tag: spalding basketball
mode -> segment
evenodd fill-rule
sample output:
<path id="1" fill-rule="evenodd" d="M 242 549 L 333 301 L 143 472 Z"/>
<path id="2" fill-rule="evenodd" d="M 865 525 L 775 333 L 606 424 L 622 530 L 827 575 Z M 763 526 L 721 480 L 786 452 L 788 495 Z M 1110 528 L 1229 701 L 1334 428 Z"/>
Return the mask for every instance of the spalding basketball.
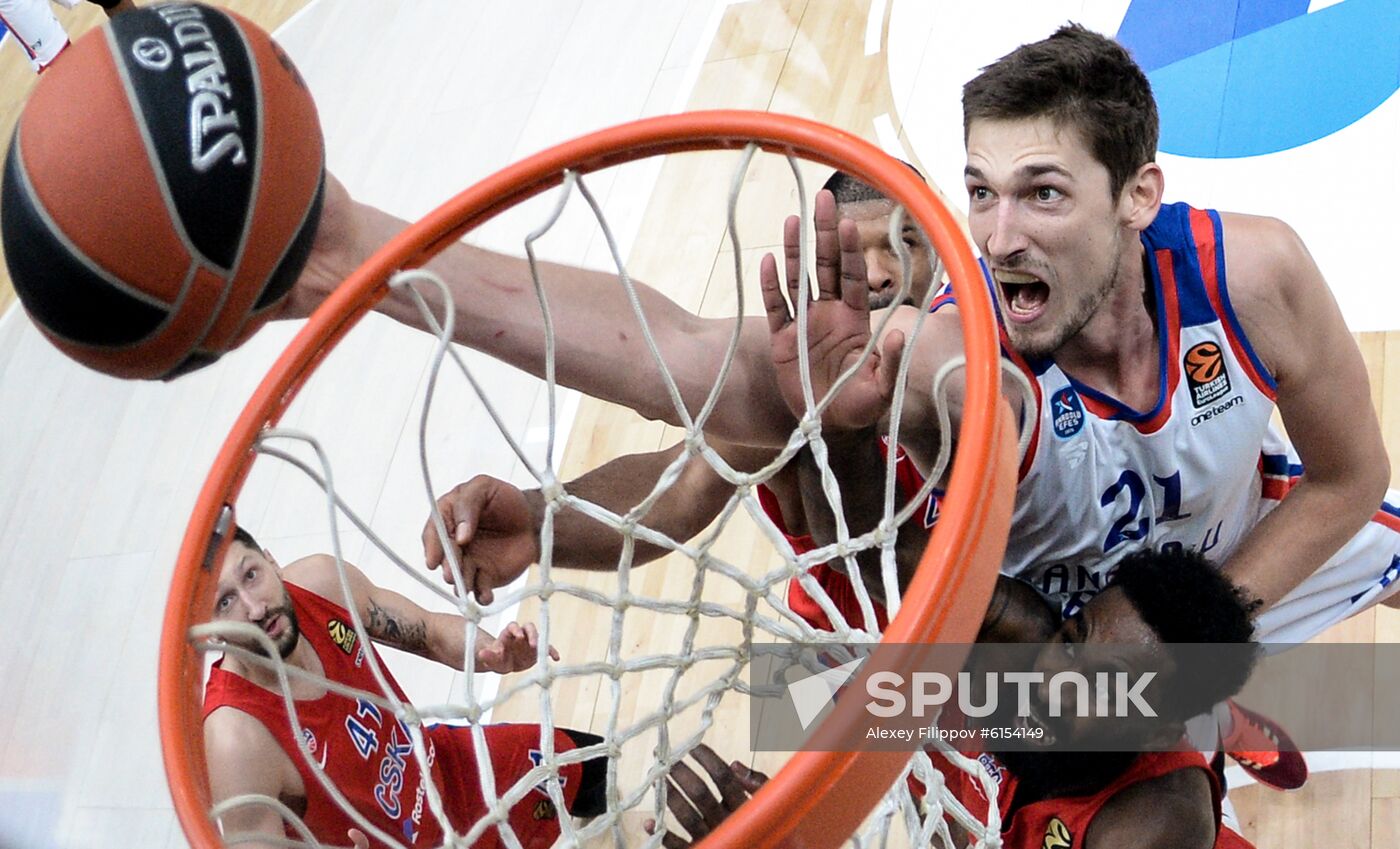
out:
<path id="1" fill-rule="evenodd" d="M 306 261 L 318 222 L 324 178 L 324 152 L 317 113 L 308 89 L 290 60 L 266 33 L 236 14 L 193 3 L 169 3 L 125 13 L 74 43 L 44 74 L 22 112 L 5 164 L 0 217 L 5 255 L 18 297 L 44 334 L 68 355 L 89 366 L 118 377 L 169 379 L 207 364 L 248 338 L 278 308 Z"/>

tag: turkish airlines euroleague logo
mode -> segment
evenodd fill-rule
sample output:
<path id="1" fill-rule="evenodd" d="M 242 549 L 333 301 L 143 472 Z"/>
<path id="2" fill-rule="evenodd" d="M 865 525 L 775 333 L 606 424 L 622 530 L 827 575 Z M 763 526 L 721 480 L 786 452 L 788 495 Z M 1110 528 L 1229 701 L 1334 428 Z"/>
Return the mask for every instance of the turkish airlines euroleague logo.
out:
<path id="1" fill-rule="evenodd" d="M 1208 341 L 1192 346 L 1184 356 L 1183 365 L 1191 392 L 1193 405 L 1198 408 L 1214 402 L 1230 392 L 1231 387 L 1222 352 L 1218 344 Z"/>

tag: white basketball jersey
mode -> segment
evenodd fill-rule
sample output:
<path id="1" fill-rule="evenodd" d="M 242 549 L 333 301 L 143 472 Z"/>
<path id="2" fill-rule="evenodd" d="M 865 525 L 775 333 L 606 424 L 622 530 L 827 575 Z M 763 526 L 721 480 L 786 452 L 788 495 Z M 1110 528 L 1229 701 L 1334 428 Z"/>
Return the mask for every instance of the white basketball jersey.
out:
<path id="1" fill-rule="evenodd" d="M 1270 453 L 1266 464 L 1260 451 L 1266 443 L 1283 445 L 1268 433 L 1275 395 L 1273 379 L 1252 351 L 1229 305 L 1219 214 L 1178 204 L 1165 206 L 1141 238 L 1147 251 L 1158 326 L 1160 387 L 1156 406 L 1141 412 L 1074 380 L 1050 361 L 1027 362 L 1011 355 L 1034 382 L 1037 413 L 1032 440 L 1022 467 L 1003 572 L 1028 581 L 1070 615 L 1096 594 L 1123 556 L 1140 549 L 1179 546 L 1197 550 L 1218 561 L 1225 560 L 1258 519 L 1263 471 L 1284 481 L 1302 472 L 1283 455 Z"/>

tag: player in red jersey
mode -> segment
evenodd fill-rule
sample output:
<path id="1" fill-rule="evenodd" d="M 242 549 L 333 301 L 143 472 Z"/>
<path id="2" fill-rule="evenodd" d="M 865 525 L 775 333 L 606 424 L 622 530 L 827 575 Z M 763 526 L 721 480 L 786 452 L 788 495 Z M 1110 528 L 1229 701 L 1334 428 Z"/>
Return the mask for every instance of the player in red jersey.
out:
<path id="1" fill-rule="evenodd" d="M 410 728 L 391 711 L 389 701 L 347 696 L 320 679 L 370 693 L 384 693 L 373 671 L 381 668 L 389 690 L 401 702 L 408 701 L 373 647 L 360 642 L 349 611 L 336 599 L 344 599 L 334 558 L 318 554 L 281 567 L 239 527 L 221 565 L 211 618 L 216 622 L 247 623 L 261 628 L 291 672 L 305 671 L 319 678 L 289 677 L 300 733 L 293 731 L 275 671 L 230 652 L 212 668 L 206 689 L 204 733 L 212 796 L 216 802 L 245 794 L 257 794 L 281 801 L 299 815 L 316 838 L 337 846 L 349 840 L 359 849 L 387 845 L 382 834 L 412 848 L 441 845 L 444 829 L 427 798 L 424 763 L 441 795 L 448 824 L 460 834 L 487 813 L 469 728 L 426 724 L 422 733 L 423 762 L 416 756 Z M 372 584 L 356 567 L 345 565 L 352 598 L 368 635 L 374 640 L 460 669 L 465 659 L 465 624 L 459 615 L 428 612 L 403 596 Z M 497 789 L 502 793 L 541 760 L 541 730 L 535 725 L 495 725 L 486 729 Z M 497 638 L 479 631 L 475 651 L 477 670 L 505 673 L 535 664 L 539 639 L 533 626 L 511 623 Z M 509 822 L 524 846 L 550 846 L 559 835 L 558 812 L 544 785 L 529 791 L 511 810 Z M 603 812 L 605 765 L 600 758 L 561 767 L 560 783 L 568 814 L 586 818 Z M 271 805 L 251 804 L 232 808 L 220 818 L 226 834 L 251 833 L 270 840 L 241 844 L 269 848 L 274 838 L 298 836 Z M 600 741 L 595 735 L 556 729 L 552 748 L 561 753 Z M 322 778 L 339 790 L 372 827 L 357 821 L 329 795 Z M 268 656 L 261 641 L 229 638 L 228 643 Z M 497 831 L 491 828 L 477 845 L 497 846 Z"/>
<path id="2" fill-rule="evenodd" d="M 1250 849 L 1250 842 L 1221 822 L 1222 785 L 1198 751 L 1092 752 L 1052 751 L 965 752 L 981 762 L 996 787 L 1004 849 L 1111 849 L 1129 845 L 1139 849 Z M 1000 577 L 978 642 L 1046 643 L 1036 662 L 1037 671 L 1065 670 L 1070 647 L 1096 643 L 1153 644 L 1161 640 L 1247 643 L 1253 628 L 1243 595 L 1206 560 L 1191 552 L 1142 552 L 1125 561 L 1112 585 L 1066 623 L 1032 586 L 1010 577 Z M 717 797 L 690 771 L 672 775 L 671 814 L 692 840 L 708 834 L 768 778 L 736 764 L 726 766 L 711 751 L 695 757 L 721 790 Z M 1225 653 L 1227 662 L 1209 670 L 1174 671 L 1160 688 L 1191 691 L 1177 700 L 1165 700 L 1181 718 L 1239 689 L 1252 667 L 1251 653 Z M 954 797 L 978 820 L 987 821 L 987 798 L 980 781 L 940 756 L 932 759 Z M 1152 738 L 1176 740 L 1182 732 L 1182 718 L 1174 722 L 1132 727 L 1122 739 L 1152 746 Z M 1053 725 L 1060 744 L 1097 733 L 1096 719 L 1034 720 Z M 1124 623 L 1122 605 L 1130 605 L 1154 631 L 1150 636 Z M 1183 687 L 1176 674 L 1211 677 L 1207 686 Z M 972 845 L 968 835 L 949 817 L 954 846 Z M 664 844 L 669 849 L 691 845 L 673 831 Z M 1175 616 L 1180 603 L 1198 609 L 1200 616 Z M 1037 716 L 1047 716 L 1038 694 L 1032 700 Z M 997 714 L 987 724 L 1005 723 Z"/>
<path id="3" fill-rule="evenodd" d="M 965 753 L 980 760 L 994 781 L 1005 849 L 1095 849 L 1130 845 L 1142 849 L 1248 849 L 1250 844 L 1220 820 L 1223 788 L 1219 777 L 1200 753 L 1183 746 L 1180 750 L 1121 752 L 1065 751 L 1065 744 L 1106 733 L 1102 723 L 1125 721 L 1075 717 L 1067 706 L 1060 719 L 1049 718 L 1043 689 L 1031 691 L 1032 724 L 1046 728 L 1045 747 Z M 1044 644 L 1034 665 L 1045 674 L 1100 663 L 1102 658 L 1087 659 L 1079 649 L 1086 646 L 1149 647 L 1162 643 L 1249 643 L 1252 633 L 1251 606 L 1219 569 L 1194 551 L 1139 552 L 1124 560 L 1108 587 L 1073 617 L 1060 623 L 1056 610 L 1030 584 L 1001 576 L 978 642 Z M 1175 692 L 1176 698 L 1152 697 L 1168 722 L 1112 729 L 1126 745 L 1165 749 L 1181 739 L 1185 720 L 1242 688 L 1252 668 L 1252 652 L 1227 651 L 1212 668 L 1175 668 L 1158 692 Z M 944 758 L 932 758 L 952 793 L 976 818 L 986 821 L 988 801 L 979 782 Z M 1008 718 L 994 714 L 988 725 L 1005 724 Z M 1192 686 L 1181 686 L 1188 675 Z"/>

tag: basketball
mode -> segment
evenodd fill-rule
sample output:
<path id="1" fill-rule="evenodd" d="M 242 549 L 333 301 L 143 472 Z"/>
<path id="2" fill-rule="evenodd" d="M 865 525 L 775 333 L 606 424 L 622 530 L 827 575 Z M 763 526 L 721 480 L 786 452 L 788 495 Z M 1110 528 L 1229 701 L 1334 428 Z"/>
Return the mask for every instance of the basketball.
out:
<path id="1" fill-rule="evenodd" d="M 5 164 L 0 215 L 6 260 L 18 297 L 43 334 L 72 359 L 121 378 L 170 379 L 208 364 L 249 338 L 279 307 L 307 259 L 319 218 L 324 178 L 324 150 L 317 113 L 308 88 L 291 61 L 266 33 L 236 14 L 193 3 L 169 3 L 124 14 L 75 42 L 41 78 L 19 119 Z"/>

